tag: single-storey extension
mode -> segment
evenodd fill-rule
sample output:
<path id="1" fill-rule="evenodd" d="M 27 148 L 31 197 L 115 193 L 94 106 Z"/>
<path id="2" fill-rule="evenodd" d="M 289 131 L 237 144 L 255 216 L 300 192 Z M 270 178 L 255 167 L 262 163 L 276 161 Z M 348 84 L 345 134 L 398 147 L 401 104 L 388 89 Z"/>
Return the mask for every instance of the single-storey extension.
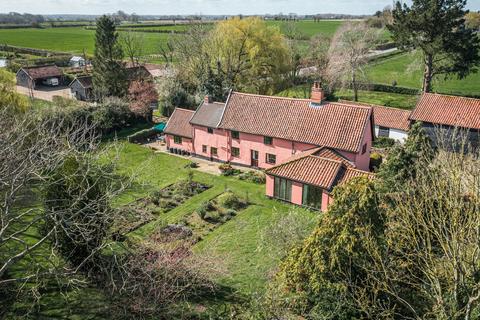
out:
<path id="1" fill-rule="evenodd" d="M 16 75 L 16 79 L 17 85 L 29 88 L 34 89 L 39 85 L 55 86 L 63 84 L 64 73 L 60 68 L 54 65 L 50 65 L 46 66 L 24 67 L 19 70 Z"/>

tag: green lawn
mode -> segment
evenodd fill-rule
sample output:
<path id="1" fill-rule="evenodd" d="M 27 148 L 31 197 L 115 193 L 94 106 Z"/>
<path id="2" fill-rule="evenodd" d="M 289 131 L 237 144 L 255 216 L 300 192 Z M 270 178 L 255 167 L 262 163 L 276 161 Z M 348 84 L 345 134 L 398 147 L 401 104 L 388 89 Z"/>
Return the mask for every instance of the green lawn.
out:
<path id="1" fill-rule="evenodd" d="M 30 29 L 4 29 L 0 30 L 0 43 L 3 44 L 49 50 L 74 53 L 79 54 L 85 49 L 88 54 L 93 54 L 94 46 L 94 40 L 95 30 L 87 30 L 82 27 L 66 27 L 64 28 Z M 146 43 L 144 49 L 146 55 L 155 54 L 159 52 L 159 48 L 165 45 L 170 35 L 158 33 L 144 33 L 144 38 Z"/>
<path id="2" fill-rule="evenodd" d="M 359 93 L 359 102 L 380 105 L 405 109 L 412 109 L 415 107 L 418 97 L 413 95 L 370 91 L 361 90 Z M 310 86 L 301 85 L 291 88 L 290 88 L 277 94 L 279 96 L 297 98 L 310 98 Z M 349 100 L 353 100 L 353 92 L 350 90 L 341 90 L 334 93 L 338 99 Z"/>
<path id="3" fill-rule="evenodd" d="M 194 170 L 194 180 L 213 187 L 198 195 L 151 223 L 144 226 L 133 233 L 131 237 L 140 241 L 157 227 L 165 224 L 178 222 L 189 215 L 205 201 L 212 199 L 224 192 L 227 188 L 244 197 L 248 198 L 252 205 L 228 222 L 216 229 L 195 246 L 199 253 L 206 249 L 213 250 L 221 255 L 225 255 L 225 259 L 228 263 L 229 276 L 219 279 L 221 284 L 230 286 L 243 293 L 249 293 L 263 289 L 268 280 L 267 273 L 274 267 L 277 261 L 272 261 L 266 254 L 257 251 L 261 231 L 270 226 L 274 221 L 274 210 L 287 213 L 293 206 L 265 198 L 265 186 L 239 180 L 231 177 L 215 176 Z M 158 154 L 141 146 L 125 143 L 119 161 L 124 174 L 138 174 L 136 181 L 143 187 L 136 188 L 122 197 L 121 202 L 126 203 L 144 195 L 150 191 L 165 187 L 182 178 L 186 178 L 190 169 L 184 168 L 189 161 L 165 154 Z M 317 214 L 303 209 L 299 209 L 312 216 Z"/>
<path id="4" fill-rule="evenodd" d="M 398 86 L 421 89 L 422 85 L 423 64 L 419 53 L 407 53 L 396 55 L 376 61 L 368 68 L 367 73 L 368 78 L 371 82 L 391 85 L 395 80 Z M 434 83 L 434 91 L 445 94 L 466 95 L 480 95 L 480 73 L 470 75 L 465 79 L 461 80 L 455 79 L 436 79 Z"/>
<path id="5" fill-rule="evenodd" d="M 214 176 L 194 170 L 194 180 L 212 186 L 208 190 L 191 198 L 178 207 L 130 234 L 132 241 L 141 241 L 165 223 L 178 223 L 191 214 L 205 201 L 213 199 L 228 189 L 243 197 L 247 197 L 251 205 L 229 221 L 215 229 L 193 248 L 197 254 L 214 254 L 220 258 L 228 272 L 218 279 L 218 284 L 230 293 L 228 299 L 232 299 L 232 294 L 239 299 L 245 295 L 264 290 L 272 270 L 279 264 L 272 255 L 258 250 L 262 231 L 270 227 L 283 212 L 287 213 L 293 206 L 265 198 L 265 186 L 239 180 L 233 177 Z M 134 176 L 134 186 L 117 200 L 115 206 L 123 205 L 147 195 L 152 191 L 160 189 L 188 176 L 190 169 L 184 168 L 190 161 L 167 154 L 157 153 L 143 146 L 122 142 L 118 160 L 120 174 Z M 65 296 L 61 296 L 52 287 L 40 301 L 35 316 L 47 318 L 60 318 L 68 314 L 70 318 L 81 319 L 85 318 L 100 319 L 108 318 L 106 307 L 108 303 L 102 293 L 94 288 L 88 287 L 80 290 L 68 292 Z M 231 303 L 220 294 L 213 297 L 205 297 L 205 301 L 195 301 L 205 306 L 216 308 L 224 303 Z M 312 218 L 311 223 L 304 227 L 312 230 L 318 214 L 304 209 L 297 209 Z M 16 305 L 17 310 L 28 310 L 29 304 L 24 302 Z M 276 247 L 267 248 L 268 253 L 276 251 Z M 83 313 L 85 308 L 89 309 L 87 313 Z"/>

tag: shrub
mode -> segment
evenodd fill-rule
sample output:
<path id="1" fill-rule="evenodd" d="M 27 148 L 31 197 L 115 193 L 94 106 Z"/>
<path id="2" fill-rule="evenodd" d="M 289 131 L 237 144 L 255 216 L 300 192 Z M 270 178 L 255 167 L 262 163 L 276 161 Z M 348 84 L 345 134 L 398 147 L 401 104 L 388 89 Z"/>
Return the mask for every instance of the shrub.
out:
<path id="1" fill-rule="evenodd" d="M 156 136 L 158 133 L 155 129 L 151 128 L 152 129 L 145 129 L 137 132 L 127 137 L 129 142 L 138 143 L 142 143 Z"/>
<path id="2" fill-rule="evenodd" d="M 192 162 L 188 164 L 184 167 L 187 168 L 198 168 L 199 166 L 199 164 L 195 162 Z"/>
<path id="3" fill-rule="evenodd" d="M 259 184 L 263 184 L 266 182 L 266 178 L 264 173 L 263 172 L 253 171 L 249 171 L 239 175 L 239 179 L 248 181 Z"/>
<path id="4" fill-rule="evenodd" d="M 375 139 L 373 145 L 378 148 L 389 148 L 395 145 L 395 140 L 391 138 L 385 137 L 379 137 Z"/>
<path id="5" fill-rule="evenodd" d="M 208 212 L 215 209 L 212 202 L 210 201 L 205 201 L 207 202 L 203 202 L 196 211 L 199 216 L 202 220 L 206 220 L 206 216 Z"/>
<path id="6" fill-rule="evenodd" d="M 238 175 L 240 171 L 236 169 L 233 168 L 230 164 L 226 163 L 224 164 L 219 165 L 219 169 L 221 172 L 223 176 L 229 176 Z"/>
<path id="7" fill-rule="evenodd" d="M 218 204 L 224 208 L 237 210 L 245 206 L 245 200 L 241 199 L 236 195 L 232 192 L 226 192 L 218 197 Z"/>
<path id="8" fill-rule="evenodd" d="M 375 152 L 371 154 L 370 159 L 370 170 L 372 171 L 377 171 L 383 161 L 383 158 L 381 154 L 376 152 Z"/>

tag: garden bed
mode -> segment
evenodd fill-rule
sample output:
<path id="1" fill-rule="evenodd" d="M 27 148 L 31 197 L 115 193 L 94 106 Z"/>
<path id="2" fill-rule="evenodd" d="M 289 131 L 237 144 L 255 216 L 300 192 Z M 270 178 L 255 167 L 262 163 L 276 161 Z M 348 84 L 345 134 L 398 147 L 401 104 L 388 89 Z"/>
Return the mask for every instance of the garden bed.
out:
<path id="1" fill-rule="evenodd" d="M 177 224 L 164 226 L 160 228 L 151 236 L 151 240 L 158 244 L 162 244 L 174 242 L 180 240 L 187 240 L 192 243 L 196 243 L 202 240 L 205 236 L 233 218 L 243 210 L 247 208 L 250 204 L 248 199 L 239 196 L 231 191 L 227 191 L 211 200 L 207 201 L 203 203 L 191 214 Z"/>
<path id="2" fill-rule="evenodd" d="M 181 205 L 192 197 L 201 193 L 211 187 L 194 181 L 189 178 L 178 182 L 160 190 L 154 192 L 145 198 L 139 199 L 135 202 L 121 208 L 120 209 L 114 223 L 114 234 L 121 237 L 158 218 L 159 215 L 166 213 Z"/>

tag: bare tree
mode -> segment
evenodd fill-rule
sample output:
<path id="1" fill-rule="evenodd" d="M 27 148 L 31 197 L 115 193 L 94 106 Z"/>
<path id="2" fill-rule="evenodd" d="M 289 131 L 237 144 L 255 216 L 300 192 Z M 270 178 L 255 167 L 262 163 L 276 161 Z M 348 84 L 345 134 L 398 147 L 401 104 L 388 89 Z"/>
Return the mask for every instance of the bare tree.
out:
<path id="1" fill-rule="evenodd" d="M 98 235 L 91 233 L 93 229 L 89 225 L 90 217 L 84 216 L 87 211 L 96 216 L 104 215 L 102 219 L 108 219 L 109 210 L 91 206 L 97 202 L 85 203 L 85 195 L 94 191 L 103 179 L 88 180 L 88 184 L 79 183 L 75 190 L 63 190 L 69 192 L 68 199 L 57 194 L 57 204 L 63 201 L 64 206 L 56 205 L 47 209 L 43 207 L 43 191 L 50 186 L 61 185 L 61 179 L 67 179 L 71 177 L 51 175 L 60 166 L 86 152 L 91 153 L 83 168 L 75 173 L 78 179 L 85 179 L 104 155 L 98 148 L 99 140 L 93 125 L 87 121 L 75 121 L 59 116 L 58 118 L 38 117 L 34 113 L 20 114 L 5 107 L 0 110 L 0 185 L 0 287 L 13 283 L 21 284 L 28 283 L 32 291 L 45 279 L 60 279 L 66 283 L 78 283 L 78 279 L 73 277 L 89 260 L 93 254 L 107 244 L 102 240 L 83 260 L 73 264 L 65 263 L 64 257 L 59 254 L 61 245 L 57 236 L 62 233 L 73 239 L 73 234 L 81 244 Z M 112 185 L 106 187 L 106 192 L 98 196 L 97 203 L 105 203 L 124 189 L 121 183 L 111 180 Z M 22 265 L 22 272 L 9 272 L 15 267 Z M 72 227 L 71 222 L 75 221 L 75 217 L 80 217 L 77 224 Z M 113 178 L 112 174 L 105 173 L 105 179 Z M 81 202 L 90 207 L 88 208 L 77 205 Z"/>
<path id="2" fill-rule="evenodd" d="M 366 80 L 365 67 L 368 61 L 368 53 L 378 42 L 380 35 L 379 31 L 368 27 L 362 22 L 357 23 L 346 23 L 337 31 L 333 39 L 329 53 L 328 75 L 331 83 L 346 88 L 353 89 L 354 95 L 354 100 L 358 102 L 358 92 L 361 86 L 362 81 Z"/>
<path id="3" fill-rule="evenodd" d="M 140 58 L 144 55 L 145 41 L 143 34 L 139 32 L 130 31 L 120 32 L 120 42 L 122 47 L 125 54 L 129 59 L 132 66 L 136 66 L 140 64 L 139 63 Z"/>
<path id="4" fill-rule="evenodd" d="M 438 153 L 433 161 L 420 161 L 419 166 L 423 169 L 418 171 L 416 178 L 408 183 L 403 194 L 395 196 L 393 203 L 387 211 L 388 220 L 385 235 L 386 248 L 382 249 L 371 245 L 372 265 L 367 267 L 369 278 L 367 287 L 357 288 L 357 292 L 363 292 L 359 304 L 371 310 L 376 309 L 380 312 L 405 319 L 473 319 L 478 316 L 480 305 L 480 228 L 480 154 L 475 150 L 466 151 L 465 146 L 469 144 L 465 137 L 446 137 L 440 133 L 444 138 L 439 141 L 448 145 L 439 148 Z M 450 152 L 452 141 L 460 142 L 463 152 Z M 372 292 L 381 292 L 384 299 L 372 299 Z"/>

